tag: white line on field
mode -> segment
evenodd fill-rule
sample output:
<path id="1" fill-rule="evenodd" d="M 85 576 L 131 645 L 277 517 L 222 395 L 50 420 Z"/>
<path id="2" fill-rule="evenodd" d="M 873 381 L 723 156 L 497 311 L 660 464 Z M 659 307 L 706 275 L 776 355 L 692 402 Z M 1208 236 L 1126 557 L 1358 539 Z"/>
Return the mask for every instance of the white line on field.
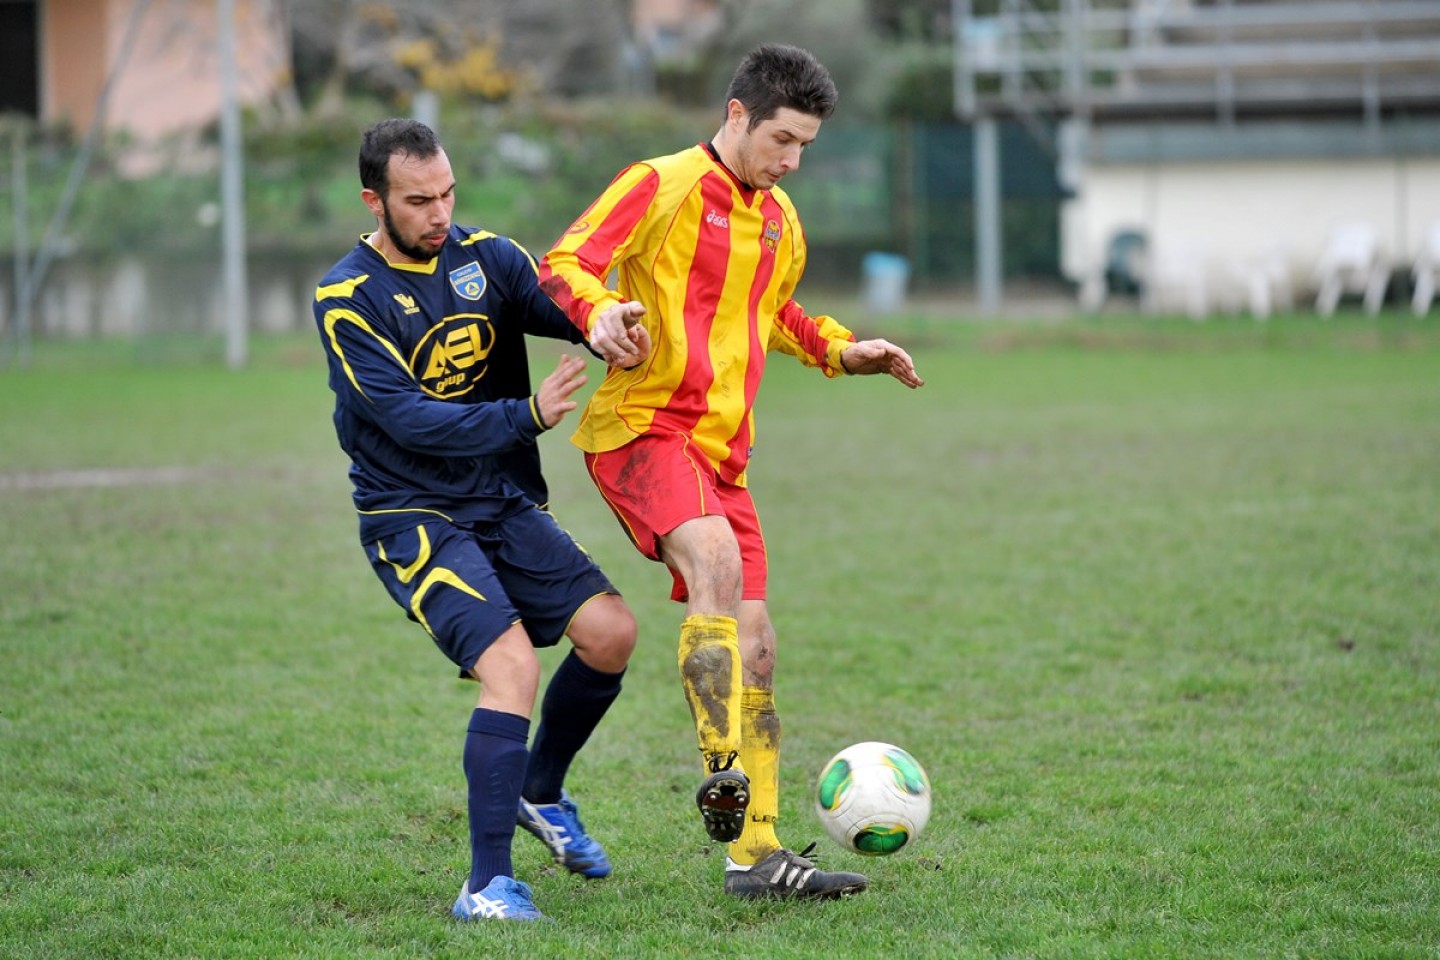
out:
<path id="1" fill-rule="evenodd" d="M 151 468 L 101 468 L 23 473 L 0 474 L 0 490 L 48 490 L 73 488 L 103 488 L 183 484 L 206 476 L 207 471 L 193 467 L 170 466 Z"/>

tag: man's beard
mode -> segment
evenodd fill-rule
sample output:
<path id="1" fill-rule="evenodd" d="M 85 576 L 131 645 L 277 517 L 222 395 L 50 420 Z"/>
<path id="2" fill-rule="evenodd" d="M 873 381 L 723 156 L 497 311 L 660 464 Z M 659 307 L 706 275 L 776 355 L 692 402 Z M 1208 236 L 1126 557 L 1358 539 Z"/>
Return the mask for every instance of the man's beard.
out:
<path id="1" fill-rule="evenodd" d="M 420 246 L 408 243 L 402 237 L 393 220 L 387 203 L 383 203 L 384 217 L 384 224 L 391 242 L 400 253 L 415 261 L 427 261 L 433 258 L 438 252 L 438 246 L 433 253 Z"/>

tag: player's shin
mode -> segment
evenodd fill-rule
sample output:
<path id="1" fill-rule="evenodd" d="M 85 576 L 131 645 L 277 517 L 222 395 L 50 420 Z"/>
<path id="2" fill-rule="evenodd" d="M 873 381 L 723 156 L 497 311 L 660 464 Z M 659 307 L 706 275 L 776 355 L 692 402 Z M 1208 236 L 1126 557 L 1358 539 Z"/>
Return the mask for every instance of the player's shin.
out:
<path id="1" fill-rule="evenodd" d="M 740 760 L 750 780 L 750 799 L 745 826 L 739 840 L 728 845 L 728 857 L 736 865 L 754 865 L 781 846 L 775 828 L 779 811 L 779 753 L 781 734 L 781 724 L 775 709 L 773 693 L 770 689 L 746 686 L 743 690 L 741 708 L 741 733 Z"/>
<path id="2" fill-rule="evenodd" d="M 736 619 L 729 617 L 694 614 L 685 618 L 681 626 L 678 660 L 683 687 L 695 724 L 698 744 L 706 770 L 713 772 L 736 766 L 741 743 L 741 668 Z"/>

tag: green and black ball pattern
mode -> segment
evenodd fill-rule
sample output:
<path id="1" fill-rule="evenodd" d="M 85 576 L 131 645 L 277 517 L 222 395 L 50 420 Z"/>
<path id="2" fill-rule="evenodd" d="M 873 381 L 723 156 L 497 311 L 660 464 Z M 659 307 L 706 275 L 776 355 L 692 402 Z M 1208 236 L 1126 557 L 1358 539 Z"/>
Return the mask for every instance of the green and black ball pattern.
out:
<path id="1" fill-rule="evenodd" d="M 856 849 L 863 853 L 877 855 L 891 854 L 902 848 L 910 839 L 908 830 L 898 825 L 871 825 L 858 832 L 852 839 Z M 884 762 L 890 769 L 899 788 L 912 796 L 922 795 L 929 790 L 928 779 L 922 767 L 904 749 L 892 748 L 885 751 Z M 839 806 L 853 778 L 852 764 L 840 757 L 824 771 L 817 788 L 817 799 L 824 809 L 834 811 Z"/>

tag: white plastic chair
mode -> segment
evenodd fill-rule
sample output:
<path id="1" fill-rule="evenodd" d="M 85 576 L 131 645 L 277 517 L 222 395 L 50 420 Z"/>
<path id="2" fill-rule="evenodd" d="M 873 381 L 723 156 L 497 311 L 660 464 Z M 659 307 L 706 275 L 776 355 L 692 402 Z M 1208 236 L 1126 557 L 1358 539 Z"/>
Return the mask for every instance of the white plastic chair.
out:
<path id="1" fill-rule="evenodd" d="M 1437 286 L 1440 281 L 1440 221 L 1431 225 L 1422 242 L 1412 269 L 1414 284 L 1412 303 L 1413 313 L 1417 316 L 1423 316 L 1428 312 L 1435 297 Z"/>
<path id="2" fill-rule="evenodd" d="M 1232 255 L 1225 260 L 1226 276 L 1229 286 L 1228 292 L 1232 308 L 1236 312 L 1246 311 L 1257 320 L 1266 320 L 1277 310 L 1293 310 L 1293 295 L 1288 254 L 1284 246 L 1277 242 L 1259 252 L 1248 255 Z"/>
<path id="3" fill-rule="evenodd" d="M 1365 312 L 1372 316 L 1378 312 L 1383 301 L 1389 278 L 1389 269 L 1381 254 L 1377 233 L 1369 224 L 1356 222 L 1339 225 L 1333 230 L 1315 271 L 1317 287 L 1316 310 L 1323 316 L 1332 316 L 1343 293 L 1362 293 Z"/>
<path id="4" fill-rule="evenodd" d="M 1178 307 L 1191 319 L 1202 320 L 1209 315 L 1211 307 L 1208 255 L 1203 246 L 1191 240 L 1181 238 L 1161 241 L 1155 245 L 1148 267 L 1147 282 L 1142 298 L 1143 309 L 1150 314 L 1167 312 Z"/>

